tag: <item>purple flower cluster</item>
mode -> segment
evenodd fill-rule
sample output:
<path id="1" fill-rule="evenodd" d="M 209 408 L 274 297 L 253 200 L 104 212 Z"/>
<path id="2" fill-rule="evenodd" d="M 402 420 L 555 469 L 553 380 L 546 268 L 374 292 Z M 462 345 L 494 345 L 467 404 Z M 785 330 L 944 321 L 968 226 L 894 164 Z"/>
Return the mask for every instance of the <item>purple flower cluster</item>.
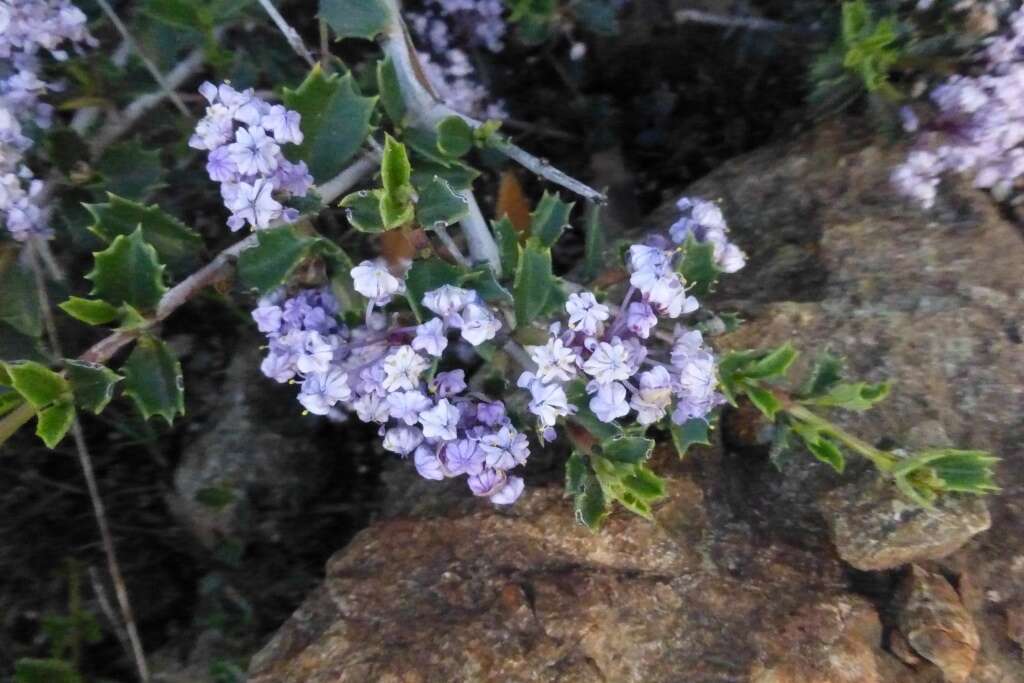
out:
<path id="1" fill-rule="evenodd" d="M 189 143 L 191 147 L 208 151 L 206 169 L 211 179 L 221 184 L 221 192 L 225 205 L 231 212 L 227 224 L 233 232 L 248 224 L 255 229 L 265 229 L 278 220 L 292 221 L 297 217 L 299 212 L 280 203 L 290 197 L 304 197 L 314 181 L 304 162 L 292 163 L 283 154 L 282 145 L 299 144 L 303 141 L 299 114 L 278 104 L 272 105 L 256 96 L 251 88 L 239 92 L 226 83 L 216 86 L 206 81 L 199 90 L 209 103 L 204 116 L 198 123 Z"/>
<path id="2" fill-rule="evenodd" d="M 907 160 L 892 171 L 892 182 L 899 191 L 928 209 L 934 205 L 941 176 L 948 173 L 964 174 L 973 178 L 975 186 L 990 190 L 998 197 L 1005 198 L 1017 180 L 1024 172 L 1024 34 L 1024 9 L 1011 16 L 1007 32 L 988 41 L 981 72 L 976 75 L 955 75 L 932 90 L 930 99 L 935 108 L 934 118 L 924 125 L 910 109 L 904 110 L 903 123 L 907 132 L 919 132 L 918 139 Z"/>
<path id="3" fill-rule="evenodd" d="M 502 51 L 506 26 L 503 16 L 504 7 L 502 0 L 428 0 L 421 12 L 410 12 L 405 15 L 413 31 L 426 45 L 426 51 L 417 53 L 423 68 L 442 101 L 456 111 L 469 116 L 488 119 L 502 119 L 508 117 L 502 102 L 489 103 L 489 91 L 480 82 L 465 50 L 482 46 L 492 52 Z"/>
<path id="4" fill-rule="evenodd" d="M 476 346 L 495 337 L 502 323 L 474 291 L 448 285 L 424 294 L 421 305 L 436 316 L 412 327 L 388 326 L 383 315 L 373 311 L 405 291 L 404 282 L 380 260 L 361 262 L 351 273 L 356 289 L 370 300 L 366 324 L 350 330 L 337 321 L 337 300 L 326 290 L 306 290 L 287 298 L 281 293 L 262 299 L 252 315 L 269 341 L 269 352 L 261 367 L 265 375 L 279 382 L 301 381 L 299 400 L 308 412 L 324 415 L 342 409 L 355 413 L 362 422 L 379 424 L 384 449 L 412 459 L 422 477 L 438 480 L 465 475 L 471 492 L 499 504 L 511 504 L 523 491 L 524 481 L 508 471 L 525 463 L 530 451 L 527 437 L 514 428 L 501 401 L 491 401 L 469 390 L 462 369 L 435 373 L 435 364 L 444 360 L 445 350 L 463 342 Z"/>
<path id="5" fill-rule="evenodd" d="M 559 418 L 573 413 L 575 409 L 567 400 L 564 384 L 578 378 L 585 380 L 590 409 L 602 422 L 612 422 L 633 412 L 638 423 L 646 426 L 662 420 L 671 410 L 671 419 L 679 425 L 693 418 L 706 419 L 710 411 L 724 400 L 716 390 L 716 362 L 713 354 L 704 347 L 701 332 L 676 325 L 672 335 L 658 333 L 659 325 L 697 310 L 698 300 L 687 293 L 686 284 L 676 269 L 688 235 L 716 243 L 716 255 L 728 273 L 743 267 L 744 255 L 723 236 L 727 229 L 716 207 L 708 202 L 683 198 L 679 204 L 685 216 L 671 228 L 672 241 L 658 235 L 628 250 L 630 285 L 614 318 L 610 306 L 598 302 L 592 292 L 571 293 L 565 307 L 567 318 L 564 329 L 561 323 L 552 324 L 547 344 L 526 348 L 537 369 L 522 373 L 517 384 L 531 393 L 529 407 L 548 440 L 555 438 L 553 428 Z M 665 348 L 667 339 L 671 339 L 671 348 Z"/>
<path id="6" fill-rule="evenodd" d="M 60 88 L 59 84 L 44 81 L 38 76 L 42 69 L 41 55 L 45 52 L 58 61 L 66 60 L 69 54 L 59 47 L 67 41 L 77 46 L 96 44 L 86 29 L 86 16 L 68 0 L 4 0 L 0 5 L 0 219 L 15 240 L 23 241 L 32 236 L 46 236 L 51 233 L 47 225 L 47 212 L 34 201 L 42 189 L 42 184 L 24 162 L 24 156 L 33 144 L 29 134 L 30 126 L 45 128 L 51 124 L 53 108 L 42 100 L 46 93 Z"/>

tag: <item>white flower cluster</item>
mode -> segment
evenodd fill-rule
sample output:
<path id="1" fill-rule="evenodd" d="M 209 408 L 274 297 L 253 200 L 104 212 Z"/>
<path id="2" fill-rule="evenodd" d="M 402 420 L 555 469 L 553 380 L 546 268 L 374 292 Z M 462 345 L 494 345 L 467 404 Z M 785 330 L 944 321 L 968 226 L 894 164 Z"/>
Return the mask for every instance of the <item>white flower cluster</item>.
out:
<path id="1" fill-rule="evenodd" d="M 47 212 L 35 202 L 43 186 L 25 163 L 25 155 L 31 147 L 30 127 L 46 128 L 50 125 L 53 108 L 41 99 L 49 91 L 59 89 L 59 84 L 43 81 L 39 75 L 42 69 L 41 54 L 46 51 L 55 59 L 63 61 L 69 56 L 60 46 L 66 41 L 78 46 L 96 44 L 86 29 L 86 16 L 69 0 L 3 0 L 0 4 L 0 219 L 15 240 L 23 241 L 32 236 L 48 236 Z"/>
<path id="2" fill-rule="evenodd" d="M 237 91 L 226 83 L 218 86 L 205 82 L 199 90 L 209 103 L 204 116 L 198 123 L 189 143 L 192 148 L 209 151 L 206 169 L 211 179 L 221 184 L 221 193 L 226 207 L 232 212 L 226 224 L 235 232 L 247 224 L 256 229 L 268 228 L 276 220 L 292 221 L 299 215 L 295 209 L 285 207 L 281 201 L 291 197 L 304 197 L 312 185 L 313 179 L 304 162 L 292 163 L 283 155 L 282 146 L 286 144 L 301 144 L 303 136 L 300 126 L 300 115 L 280 105 L 271 105 L 255 95 L 252 89 Z"/>
<path id="3" fill-rule="evenodd" d="M 548 440 L 555 438 L 553 428 L 559 418 L 575 412 L 566 395 L 565 384 L 578 378 L 586 382 L 590 410 L 599 420 L 610 423 L 633 412 L 637 423 L 646 426 L 660 421 L 671 411 L 671 420 L 680 425 L 691 419 L 704 419 L 724 398 L 717 392 L 716 363 L 713 354 L 704 347 L 701 333 L 676 324 L 670 349 L 658 349 L 665 337 L 655 333 L 661 323 L 698 310 L 698 300 L 687 293 L 686 284 L 675 268 L 682 257 L 681 248 L 658 236 L 643 244 L 634 244 L 628 251 L 630 285 L 614 319 L 610 307 L 597 301 L 592 292 L 573 293 L 566 302 L 567 324 L 555 323 L 550 328 L 551 337 L 545 345 L 526 347 L 537 369 L 522 373 L 517 384 L 531 392 L 530 408 Z M 726 227 L 716 206 L 702 200 L 682 199 L 679 204 L 689 215 L 673 227 L 673 241 L 683 243 L 689 234 L 714 243 L 716 256 L 723 271 L 734 272 L 744 265 L 743 253 L 724 238 Z"/>
<path id="4" fill-rule="evenodd" d="M 418 54 L 424 71 L 443 101 L 454 110 L 466 115 L 486 119 L 502 119 L 508 117 L 503 102 L 487 102 L 490 98 L 488 90 L 479 80 L 465 50 L 481 46 L 492 52 L 499 52 L 504 48 L 503 40 L 507 27 L 503 18 L 504 6 L 502 0 L 427 0 L 421 12 L 410 12 L 405 15 L 414 33 L 425 42 L 427 50 Z"/>
<path id="5" fill-rule="evenodd" d="M 269 353 L 262 366 L 263 373 L 279 382 L 301 379 L 299 401 L 312 414 L 329 414 L 341 407 L 356 414 L 363 422 L 379 424 L 384 448 L 403 457 L 411 456 L 420 475 L 435 480 L 465 475 L 471 492 L 499 504 L 512 504 L 523 491 L 523 480 L 508 471 L 524 463 L 530 454 L 527 437 L 514 428 L 501 401 L 488 401 L 468 392 L 462 369 L 435 373 L 436 363 L 442 361 L 456 331 L 463 342 L 476 346 L 494 338 L 501 327 L 501 322 L 474 291 L 448 285 L 424 294 L 422 306 L 437 316 L 413 327 L 387 327 L 384 317 L 372 311 L 405 291 L 405 283 L 379 260 L 362 262 L 351 271 L 355 289 L 370 300 L 366 325 L 350 330 L 337 322 L 337 301 L 325 290 L 307 290 L 287 299 L 281 293 L 261 300 L 252 316 L 270 341 Z"/>

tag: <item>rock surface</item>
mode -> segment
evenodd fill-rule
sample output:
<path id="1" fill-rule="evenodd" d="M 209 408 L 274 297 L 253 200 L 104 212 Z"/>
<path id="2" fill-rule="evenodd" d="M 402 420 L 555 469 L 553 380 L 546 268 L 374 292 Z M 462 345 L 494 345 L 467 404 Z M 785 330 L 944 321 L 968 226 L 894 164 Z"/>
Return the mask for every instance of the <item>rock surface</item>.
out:
<path id="1" fill-rule="evenodd" d="M 927 214 L 905 204 L 888 186 L 888 172 L 902 154 L 852 139 L 851 127 L 836 125 L 728 163 L 687 192 L 721 200 L 736 239 L 753 257 L 744 275 L 726 280 L 714 297 L 717 308 L 739 310 L 747 323 L 718 342 L 721 347 L 751 347 L 791 341 L 806 351 L 829 346 L 846 357 L 851 375 L 870 381 L 897 379 L 893 394 L 879 411 L 844 416 L 841 423 L 879 444 L 917 446 L 945 441 L 930 426 L 941 424 L 952 443 L 991 450 L 1004 458 L 998 474 L 1003 491 L 984 502 L 958 498 L 960 524 L 938 524 L 915 513 L 882 526 L 858 501 L 886 497 L 855 460 L 842 477 L 808 457 L 791 459 L 780 474 L 758 448 L 721 447 L 699 450 L 682 465 L 661 453 L 655 467 L 670 477 L 671 498 L 656 512 L 657 525 L 619 513 L 595 536 L 574 525 L 568 505 L 556 488 L 535 487 L 511 510 L 497 511 L 473 502 L 416 508 L 425 511 L 375 523 L 329 561 L 326 580 L 250 665 L 256 683 L 363 681 L 645 681 L 800 683 L 921 683 L 942 680 L 938 656 L 897 624 L 899 574 L 855 571 L 841 559 L 869 569 L 918 560 L 925 571 L 956 579 L 962 612 L 932 611 L 929 629 L 958 633 L 967 614 L 981 637 L 970 681 L 992 683 L 1024 680 L 1017 634 L 1019 605 L 1024 604 L 1024 352 L 1019 325 L 1024 318 L 1024 241 L 1019 229 L 1004 221 L 985 195 L 962 186 L 949 187 L 937 209 Z M 662 228 L 672 220 L 669 207 L 651 221 Z M 987 503 L 993 531 L 967 539 L 987 527 Z"/>

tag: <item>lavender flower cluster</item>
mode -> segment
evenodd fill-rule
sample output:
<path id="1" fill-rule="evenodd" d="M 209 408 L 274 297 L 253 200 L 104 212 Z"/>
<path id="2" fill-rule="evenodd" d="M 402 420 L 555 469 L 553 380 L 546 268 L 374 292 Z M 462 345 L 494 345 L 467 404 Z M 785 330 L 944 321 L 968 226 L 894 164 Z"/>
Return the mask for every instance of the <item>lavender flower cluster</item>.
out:
<path id="1" fill-rule="evenodd" d="M 226 83 L 218 86 L 205 82 L 199 89 L 209 104 L 189 143 L 192 148 L 208 151 L 206 170 L 212 180 L 221 184 L 221 194 L 226 207 L 232 213 L 226 223 L 233 232 L 248 224 L 254 229 L 264 229 L 279 220 L 291 221 L 298 217 L 298 211 L 284 206 L 281 202 L 291 197 L 304 197 L 314 182 L 304 162 L 291 163 L 283 154 L 282 145 L 302 143 L 301 115 L 278 104 L 272 105 L 256 96 L 252 88 L 239 92 Z"/>
<path id="2" fill-rule="evenodd" d="M 14 240 L 24 241 L 33 236 L 48 236 L 47 212 L 35 202 L 44 186 L 25 163 L 25 156 L 33 143 L 28 133 L 31 126 L 46 128 L 51 124 L 53 108 L 42 100 L 46 93 L 60 88 L 59 84 L 42 80 L 40 76 L 43 52 L 60 61 L 66 60 L 69 54 L 59 47 L 66 41 L 77 46 L 96 44 L 86 29 L 86 16 L 69 0 L 4 0 L 0 5 L 0 218 Z"/>
<path id="3" fill-rule="evenodd" d="M 504 7 L 502 0 L 427 0 L 420 12 L 407 12 L 406 16 L 413 31 L 425 44 L 427 49 L 418 53 L 423 68 L 442 101 L 456 111 L 469 116 L 488 119 L 502 119 L 508 116 L 502 102 L 489 102 L 489 90 L 480 83 L 466 50 L 481 47 L 493 52 L 502 51 L 506 26 L 503 16 Z"/>
<path id="4" fill-rule="evenodd" d="M 892 182 L 899 191 L 928 209 L 934 205 L 941 176 L 947 173 L 970 175 L 977 187 L 991 190 L 999 199 L 1008 196 L 1013 184 L 1024 172 L 1024 23 L 1024 10 L 1019 10 L 1010 17 L 1008 31 L 988 41 L 983 57 L 982 72 L 976 75 L 955 75 L 931 91 L 930 99 L 936 110 L 933 120 L 924 125 L 911 109 L 903 109 L 904 130 L 920 133 L 914 148 L 905 162 L 893 169 Z"/>
<path id="5" fill-rule="evenodd" d="M 711 410 L 724 400 L 716 389 L 716 357 L 704 346 L 701 333 L 677 324 L 671 336 L 659 334 L 658 325 L 696 311 L 700 303 L 688 293 L 684 279 L 676 270 L 688 236 L 714 243 L 716 259 L 725 272 L 736 272 L 746 263 L 744 253 L 726 238 L 727 228 L 718 207 L 709 202 L 684 198 L 677 203 L 683 215 L 670 229 L 670 239 L 655 235 L 645 243 L 632 245 L 628 252 L 629 286 L 614 318 L 610 306 L 600 303 L 591 292 L 572 293 L 566 304 L 567 321 L 554 323 L 550 328 L 551 337 L 545 345 L 526 347 L 537 370 L 523 372 L 517 384 L 531 393 L 530 409 L 549 440 L 554 438 L 553 428 L 558 418 L 572 414 L 575 409 L 567 400 L 565 384 L 579 377 L 585 380 L 590 409 L 599 420 L 609 423 L 635 412 L 636 423 L 646 426 L 662 420 L 671 409 L 671 420 L 680 425 L 691 419 L 706 419 Z M 658 343 L 671 339 L 671 348 L 658 349 Z"/>
<path id="6" fill-rule="evenodd" d="M 423 295 L 422 306 L 437 316 L 411 327 L 388 326 L 385 316 L 373 309 L 386 306 L 394 296 L 405 292 L 404 281 L 379 260 L 362 262 L 351 271 L 355 289 L 369 299 L 365 324 L 351 330 L 337 321 L 338 303 L 328 290 L 305 290 L 286 298 L 282 292 L 262 299 L 252 314 L 262 332 L 269 338 L 269 351 L 261 367 L 265 375 L 279 382 L 300 381 L 299 401 L 309 413 L 324 415 L 340 409 L 355 413 L 362 422 L 379 424 L 384 448 L 403 457 L 411 456 L 418 472 L 426 479 L 438 480 L 464 475 L 473 494 L 487 497 L 496 504 L 510 504 L 518 498 L 525 486 L 521 477 L 509 475 L 510 470 L 525 463 L 530 453 L 527 437 L 514 428 L 501 401 L 491 401 L 468 390 L 463 369 L 435 373 L 431 366 L 444 359 L 445 351 L 462 342 L 477 346 L 495 337 L 502 323 L 474 291 L 446 285 Z"/>

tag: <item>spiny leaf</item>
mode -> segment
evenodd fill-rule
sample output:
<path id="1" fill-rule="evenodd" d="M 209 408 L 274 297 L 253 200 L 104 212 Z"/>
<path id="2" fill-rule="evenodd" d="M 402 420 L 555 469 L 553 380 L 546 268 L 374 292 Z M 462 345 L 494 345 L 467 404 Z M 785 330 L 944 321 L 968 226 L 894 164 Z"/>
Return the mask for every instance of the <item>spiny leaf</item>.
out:
<path id="1" fill-rule="evenodd" d="M 151 195 L 153 191 L 163 186 L 163 178 L 164 172 L 160 162 L 160 154 L 158 150 L 146 150 L 136 140 L 112 144 L 102 155 L 95 165 L 96 170 L 102 175 L 102 181 L 96 186 L 116 195 L 139 201 L 143 201 Z"/>
<path id="2" fill-rule="evenodd" d="M 71 391 L 69 384 L 61 375 L 41 364 L 33 361 L 18 361 L 3 364 L 11 387 L 16 391 L 31 405 L 38 410 L 47 407 L 55 402 L 70 397 Z"/>
<path id="3" fill-rule="evenodd" d="M 514 285 L 516 322 L 519 327 L 531 324 L 542 312 L 554 286 L 550 248 L 535 238 L 531 238 L 520 250 Z"/>
<path id="4" fill-rule="evenodd" d="M 448 182 L 435 175 L 428 184 L 419 188 L 418 197 L 415 208 L 417 224 L 427 229 L 450 225 L 464 218 L 468 213 L 468 204 L 451 186 Z"/>
<path id="5" fill-rule="evenodd" d="M 568 219 L 574 204 L 562 202 L 558 195 L 545 192 L 535 210 L 531 213 L 530 236 L 538 241 L 543 245 L 549 248 L 555 244 L 568 224 Z"/>
<path id="6" fill-rule="evenodd" d="M 176 415 L 184 415 L 184 383 L 180 363 L 166 344 L 160 340 L 149 336 L 142 336 L 124 365 L 125 383 L 124 393 L 133 399 L 144 418 L 148 419 L 155 415 L 159 415 L 170 425 Z"/>
<path id="7" fill-rule="evenodd" d="M 345 168 L 360 148 L 369 133 L 370 117 L 376 103 L 376 97 L 364 97 L 358 93 L 352 75 L 326 75 L 317 64 L 301 85 L 295 90 L 285 89 L 283 95 L 285 105 L 301 114 L 301 125 L 304 137 L 295 157 L 305 161 L 317 182 L 325 182 Z M 359 6 L 376 0 L 339 0 L 331 5 Z"/>
<path id="8" fill-rule="evenodd" d="M 788 342 L 770 351 L 766 355 L 744 368 L 743 376 L 752 379 L 772 379 L 785 376 L 791 366 L 798 356 L 798 352 Z"/>
<path id="9" fill-rule="evenodd" d="M 493 230 L 497 237 L 499 245 L 499 252 L 503 273 L 513 273 L 517 270 L 520 246 L 518 239 L 518 234 L 511 220 L 507 215 L 501 219 L 492 223 Z"/>
<path id="10" fill-rule="evenodd" d="M 240 280 L 247 286 L 257 289 L 261 294 L 272 290 L 285 283 L 298 266 L 313 253 L 320 239 L 299 233 L 294 226 L 284 226 L 279 228 L 258 231 L 258 245 L 242 252 L 238 260 L 238 271 Z"/>
<path id="11" fill-rule="evenodd" d="M 807 404 L 828 407 L 834 407 L 854 411 L 866 411 L 888 396 L 891 386 L 890 382 L 884 382 L 873 384 L 859 382 L 857 383 L 842 383 L 834 385 L 826 394 L 803 401 Z"/>
<path id="12" fill-rule="evenodd" d="M 607 239 L 600 215 L 601 211 L 601 205 L 592 202 L 588 208 L 586 223 L 585 248 L 582 276 L 585 280 L 591 280 L 596 277 L 605 266 L 604 260 Z"/>
<path id="13" fill-rule="evenodd" d="M 109 323 L 116 319 L 119 314 L 118 308 L 104 301 L 87 299 L 76 297 L 71 297 L 66 301 L 60 304 L 59 308 L 75 319 L 90 325 L 101 325 Z"/>
<path id="14" fill-rule="evenodd" d="M 701 418 L 691 418 L 682 425 L 678 425 L 673 421 L 669 420 L 671 436 L 677 452 L 680 458 L 684 457 L 692 445 L 711 445 L 709 437 L 709 423 Z"/>
<path id="15" fill-rule="evenodd" d="M 166 289 L 163 283 L 163 266 L 159 261 L 156 250 L 146 242 L 140 225 L 128 236 L 118 234 L 106 250 L 94 253 L 96 267 L 85 277 L 93 282 L 93 294 L 113 305 L 127 303 L 139 310 L 146 311 L 154 310 Z"/>
<path id="16" fill-rule="evenodd" d="M 643 463 L 650 455 L 654 446 L 654 440 L 640 437 L 621 436 L 606 440 L 601 443 L 601 449 L 602 456 L 612 461 L 633 464 Z"/>
<path id="17" fill-rule="evenodd" d="M 56 447 L 64 437 L 71 426 L 75 415 L 74 405 L 71 401 L 66 400 L 57 402 L 37 413 L 37 421 L 36 434 L 48 448 L 52 449 Z"/>
<path id="18" fill-rule="evenodd" d="M 331 28 L 339 38 L 347 38 L 351 37 L 372 40 L 379 34 L 387 30 L 390 20 L 388 5 L 384 0 L 320 0 L 318 14 Z"/>
<path id="19" fill-rule="evenodd" d="M 566 462 L 566 492 L 570 495 L 574 496 L 578 495 L 584 491 L 584 481 L 588 471 L 586 464 L 582 456 L 575 451 Z"/>
<path id="20" fill-rule="evenodd" d="M 141 226 L 144 240 L 154 247 L 162 262 L 167 264 L 174 272 L 183 273 L 192 270 L 198 262 L 204 244 L 199 234 L 155 205 L 147 206 L 113 194 L 108 194 L 108 202 L 84 205 L 94 220 L 90 230 L 99 237 L 109 243 L 119 235 L 129 235 Z"/>
<path id="21" fill-rule="evenodd" d="M 77 405 L 96 414 L 100 413 L 112 399 L 116 383 L 124 378 L 101 364 L 72 359 L 65 359 L 68 379 Z"/>
<path id="22" fill-rule="evenodd" d="M 590 474 L 583 478 L 582 491 L 575 496 L 574 503 L 574 510 L 577 521 L 593 531 L 598 530 L 608 514 L 608 508 L 600 483 L 594 475 Z"/>
<path id="23" fill-rule="evenodd" d="M 770 420 L 774 420 L 776 415 L 782 408 L 782 404 L 772 391 L 758 385 L 750 383 L 745 383 L 743 390 L 754 405 L 761 412 Z"/>
<path id="24" fill-rule="evenodd" d="M 400 127 L 404 125 L 407 111 L 395 68 L 389 55 L 383 60 L 379 61 L 377 67 L 377 81 L 380 100 L 388 116 L 395 125 Z"/>
<path id="25" fill-rule="evenodd" d="M 350 224 L 359 231 L 367 233 L 380 233 L 386 230 L 381 214 L 381 201 L 384 194 L 382 189 L 369 191 L 365 190 L 349 194 L 341 200 L 340 206 L 346 209 L 346 216 Z"/>
<path id="26" fill-rule="evenodd" d="M 824 395 L 842 380 L 843 370 L 843 363 L 842 359 L 825 350 L 817 358 L 808 377 L 800 389 L 800 396 L 809 398 Z"/>

